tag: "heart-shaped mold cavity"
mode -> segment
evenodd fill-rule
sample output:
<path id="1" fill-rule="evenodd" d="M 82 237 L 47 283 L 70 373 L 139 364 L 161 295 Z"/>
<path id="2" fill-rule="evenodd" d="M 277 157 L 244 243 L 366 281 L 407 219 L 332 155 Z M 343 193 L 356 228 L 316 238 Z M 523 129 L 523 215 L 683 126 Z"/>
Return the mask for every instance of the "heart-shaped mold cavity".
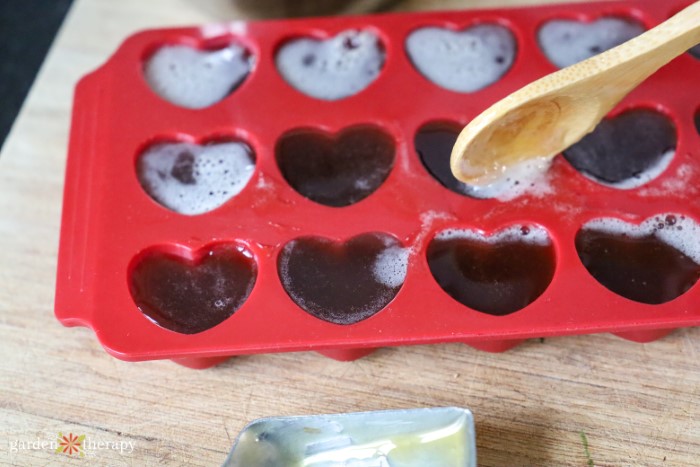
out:
<path id="1" fill-rule="evenodd" d="M 459 31 L 437 27 L 424 27 L 411 32 L 406 41 L 406 51 L 415 68 L 427 79 L 439 86 L 455 92 L 468 93 L 480 90 L 498 81 L 511 67 L 516 56 L 517 44 L 512 32 L 504 26 L 493 24 L 481 24 Z"/>
<path id="2" fill-rule="evenodd" d="M 477 311 L 498 316 L 508 315 L 524 308 L 538 298 L 547 288 L 553 277 L 555 269 L 555 251 L 548 234 L 542 227 L 517 225 L 507 228 L 488 236 L 479 231 L 464 229 L 450 229 L 439 232 L 430 243 L 427 252 L 428 265 L 433 276 L 442 289 L 459 302 Z"/>
<path id="3" fill-rule="evenodd" d="M 343 243 L 320 237 L 305 237 L 293 240 L 284 247 L 278 258 L 278 272 L 285 290 L 296 304 L 314 317 L 336 324 L 346 325 L 356 323 L 372 316 L 387 306 L 394 298 L 403 284 L 406 275 L 409 250 L 403 247 L 394 237 L 379 233 L 369 233 L 354 237 Z"/>
<path id="4" fill-rule="evenodd" d="M 415 149 L 423 164 L 431 175 L 444 186 L 454 192 L 461 194 L 468 194 L 469 186 L 455 178 L 450 167 L 451 152 L 461 129 L 458 124 L 447 122 L 430 122 L 419 129 L 416 134 L 414 140 Z"/>
<path id="5" fill-rule="evenodd" d="M 507 201 L 528 193 L 539 196 L 549 192 L 550 188 L 545 171 L 531 164 L 523 164 L 519 169 L 510 173 L 508 177 L 484 187 L 479 187 L 466 184 L 456 179 L 451 171 L 450 164 L 451 152 L 462 127 L 456 123 L 435 121 L 427 123 L 417 131 L 414 141 L 415 149 L 427 171 L 439 182 L 447 188 L 456 193 L 480 199 L 496 198 L 502 201 Z"/>
<path id="6" fill-rule="evenodd" d="M 642 109 L 628 111 L 615 117 L 603 120 L 594 131 L 585 137 L 578 143 L 564 151 L 563 155 L 579 172 L 600 183 L 620 189 L 630 189 L 638 187 L 656 178 L 667 168 L 674 156 L 677 142 L 676 127 L 667 116 L 655 111 Z"/>
<path id="7" fill-rule="evenodd" d="M 276 148 L 277 163 L 285 179 L 297 192 L 311 200 L 327 206 L 338 207 L 348 206 L 364 199 L 374 192 L 387 178 L 393 166 L 395 154 L 395 143 L 393 137 L 379 128 L 368 126 L 358 126 L 346 129 L 335 136 L 313 129 L 299 129 L 291 131 L 281 137 Z"/>
<path id="8" fill-rule="evenodd" d="M 137 176 L 144 190 L 158 203 L 178 213 L 189 215 L 201 214 L 217 208 L 244 189 L 256 168 L 252 151 L 249 146 L 241 142 L 220 142 L 201 145 L 190 143 L 160 143 L 150 146 L 137 160 Z"/>
<path id="9" fill-rule="evenodd" d="M 385 54 L 379 37 L 370 31 L 346 30 L 333 37 L 324 40 L 311 38 L 301 38 L 288 41 L 278 51 L 276 57 L 276 65 L 280 74 L 292 87 L 309 96 L 319 99 L 333 101 L 354 95 L 362 91 L 378 78 L 385 60 Z"/>
<path id="10" fill-rule="evenodd" d="M 585 224 L 577 234 L 575 244 L 581 262 L 595 279 L 609 290 L 628 299 L 647 304 L 660 304 L 668 302 L 687 292 L 697 281 L 700 276 L 700 225 L 685 216 L 673 214 L 662 214 L 646 220 L 639 225 L 631 224 L 615 218 L 596 219 Z"/>
<path id="11" fill-rule="evenodd" d="M 201 109 L 215 104 L 233 92 L 248 76 L 254 64 L 253 56 L 243 47 L 234 43 L 224 48 L 215 50 L 206 50 L 184 45 L 169 45 L 161 47 L 147 59 L 144 68 L 144 76 L 151 89 L 162 98 L 178 106 L 194 109 Z"/>
<path id="12" fill-rule="evenodd" d="M 220 245 L 203 249 L 188 258 L 155 249 L 140 256 L 130 273 L 130 289 L 132 297 L 140 311 L 152 321 L 165 329 L 185 334 L 193 334 L 205 331 L 219 324 L 234 314 L 248 298 L 256 280 L 257 268 L 252 255 L 242 247 L 234 245 Z"/>
<path id="13" fill-rule="evenodd" d="M 615 17 L 604 17 L 597 20 L 588 22 L 558 19 L 549 21 L 542 26 L 538 33 L 538 40 L 542 50 L 551 63 L 560 68 L 564 68 L 597 55 L 621 44 L 643 33 L 645 29 L 643 25 L 631 18 Z"/>

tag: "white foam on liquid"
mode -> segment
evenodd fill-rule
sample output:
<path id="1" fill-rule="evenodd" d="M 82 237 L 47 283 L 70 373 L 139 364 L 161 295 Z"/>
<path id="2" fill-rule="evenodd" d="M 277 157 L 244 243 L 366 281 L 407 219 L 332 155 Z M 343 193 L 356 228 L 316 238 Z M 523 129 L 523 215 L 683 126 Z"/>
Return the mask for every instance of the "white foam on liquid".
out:
<path id="1" fill-rule="evenodd" d="M 646 237 L 652 235 L 690 258 L 700 265 L 700 225 L 688 217 L 678 214 L 668 213 L 655 216 L 646 220 L 637 226 L 616 218 L 602 218 L 589 221 L 583 226 L 583 230 L 593 231 L 635 238 Z"/>
<path id="2" fill-rule="evenodd" d="M 444 240 L 463 239 L 475 241 L 493 245 L 493 244 L 512 243 L 516 242 L 542 246 L 548 246 L 552 244 L 551 239 L 548 233 L 544 228 L 534 225 L 516 225 L 510 226 L 491 235 L 486 235 L 483 231 L 468 229 L 460 229 L 452 228 L 441 231 L 435 236 L 435 240 Z"/>
<path id="3" fill-rule="evenodd" d="M 478 91 L 499 80 L 511 67 L 515 58 L 517 46 L 514 36 L 507 28 L 499 25 L 483 24 L 461 31 L 453 31 L 448 29 L 435 27 L 425 27 L 413 31 L 406 40 L 406 50 L 412 62 L 421 74 L 437 85 L 456 92 L 468 93 Z"/>
<path id="4" fill-rule="evenodd" d="M 165 143 L 152 146 L 139 159 L 139 178 L 145 190 L 159 203 L 179 213 L 189 215 L 201 214 L 216 208 L 243 190 L 253 174 L 255 166 L 251 151 L 246 144 L 238 142 L 229 142 L 203 146 L 187 143 Z M 178 159 L 184 152 L 193 155 L 192 173 L 193 183 L 184 183 L 172 174 Z"/>
<path id="5" fill-rule="evenodd" d="M 645 29 L 641 24 L 633 20 L 614 17 L 605 17 L 589 23 L 570 20 L 553 20 L 546 23 L 538 32 L 539 44 L 547 58 L 557 67 L 564 68 L 594 56 L 617 46 L 643 33 Z"/>
<path id="6" fill-rule="evenodd" d="M 183 45 L 163 46 L 147 60 L 144 70 L 145 79 L 153 90 L 164 99 L 174 104 L 187 108 L 198 109 L 210 106 L 226 97 L 249 73 L 252 67 L 252 59 L 243 47 L 233 44 L 225 48 L 211 51 L 197 49 Z"/>
<path id="7" fill-rule="evenodd" d="M 410 249 L 399 246 L 391 246 L 384 250 L 377 256 L 372 269 L 373 275 L 376 281 L 390 288 L 398 288 L 404 283 L 407 272 Z"/>
<path id="8" fill-rule="evenodd" d="M 500 201 L 510 201 L 527 193 L 537 197 L 541 197 L 552 192 L 547 175 L 548 170 L 553 162 L 551 158 L 534 158 L 511 166 L 492 182 L 482 186 L 463 184 L 463 193 L 469 196 L 480 199 L 490 199 L 494 198 Z M 465 173 L 469 173 L 471 169 L 465 166 Z M 469 164 L 465 160 L 463 164 Z"/>
<path id="9" fill-rule="evenodd" d="M 305 38 L 293 40 L 282 46 L 276 56 L 276 65 L 283 78 L 296 89 L 310 96 L 325 100 L 338 100 L 358 93 L 363 90 L 378 77 L 385 60 L 385 55 L 378 37 L 369 31 L 347 30 L 331 38 L 324 40 Z"/>

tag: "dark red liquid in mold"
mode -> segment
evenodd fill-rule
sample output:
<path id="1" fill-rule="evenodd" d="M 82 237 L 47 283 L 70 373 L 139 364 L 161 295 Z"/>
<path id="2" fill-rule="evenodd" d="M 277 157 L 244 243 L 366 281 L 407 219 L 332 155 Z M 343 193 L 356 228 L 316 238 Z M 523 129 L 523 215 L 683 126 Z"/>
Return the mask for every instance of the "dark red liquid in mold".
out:
<path id="1" fill-rule="evenodd" d="M 377 277 L 375 269 L 380 256 L 389 250 L 394 251 L 401 248 L 400 243 L 394 238 L 384 234 L 364 234 L 341 243 L 326 238 L 316 237 L 306 237 L 295 240 L 286 245 L 278 258 L 278 271 L 285 290 L 295 303 L 310 314 L 318 318 L 332 323 L 345 325 L 356 323 L 370 317 L 388 305 L 398 292 L 404 279 L 399 280 L 400 284 L 388 284 Z M 397 265 L 396 271 L 402 269 Z"/>
<path id="2" fill-rule="evenodd" d="M 604 286 L 615 293 L 631 300 L 648 304 L 662 304 L 678 297 L 690 289 L 697 281 L 700 276 L 700 266 L 682 252 L 658 239 L 653 234 L 637 238 L 628 236 L 583 229 L 576 235 L 576 246 L 579 257 L 590 274 Z"/>
<path id="3" fill-rule="evenodd" d="M 377 128 L 365 126 L 359 126 L 342 131 L 338 136 L 334 137 L 320 131 L 308 129 L 294 130 L 281 137 L 276 148 L 276 156 L 279 167 L 285 179 L 296 191 L 307 198 L 324 205 L 335 207 L 348 206 L 364 199 L 378 189 L 388 176 L 392 168 L 395 155 L 395 143 L 390 135 Z"/>
<path id="4" fill-rule="evenodd" d="M 555 269 L 555 253 L 552 244 L 545 245 L 515 241 L 496 243 L 464 238 L 450 238 L 448 239 L 434 239 L 428 247 L 427 256 L 430 271 L 440 287 L 456 300 L 472 309 L 492 315 L 502 316 L 521 310 L 538 298 L 546 289 L 551 282 Z"/>
<path id="5" fill-rule="evenodd" d="M 130 289 L 134 302 L 145 315 L 161 327 L 184 334 L 193 334 L 201 332 L 219 324 L 228 318 L 245 302 L 253 287 L 256 276 L 256 267 L 253 259 L 239 248 L 232 246 L 222 246 L 210 250 L 200 261 L 193 263 L 175 255 L 164 253 L 154 252 L 141 259 L 132 271 L 130 279 Z"/>
<path id="6" fill-rule="evenodd" d="M 643 173 L 658 164 L 665 154 L 675 149 L 677 144 L 676 128 L 668 117 L 658 112 L 645 109 L 626 111 L 616 117 L 603 120 L 595 130 L 563 153 L 564 157 L 579 171 L 605 183 L 616 183 L 631 179 Z"/>
<path id="7" fill-rule="evenodd" d="M 423 164 L 430 174 L 439 182 L 450 190 L 460 194 L 465 194 L 467 186 L 454 177 L 450 168 L 450 158 L 452 149 L 455 143 L 461 128 L 457 124 L 453 124 L 445 122 L 435 122 L 427 124 L 419 129 L 415 136 L 414 143 L 415 149 Z"/>

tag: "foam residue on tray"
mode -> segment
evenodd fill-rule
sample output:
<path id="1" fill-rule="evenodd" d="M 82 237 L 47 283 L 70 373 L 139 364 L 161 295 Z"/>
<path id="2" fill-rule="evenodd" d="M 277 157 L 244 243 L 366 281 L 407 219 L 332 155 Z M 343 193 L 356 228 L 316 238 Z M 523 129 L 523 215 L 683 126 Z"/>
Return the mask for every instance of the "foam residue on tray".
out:
<path id="1" fill-rule="evenodd" d="M 480 230 L 466 229 L 460 229 L 452 228 L 441 231 L 435 237 L 436 240 L 444 240 L 463 239 L 490 244 L 497 244 L 518 242 L 523 243 L 544 246 L 552 245 L 551 239 L 548 233 L 544 228 L 534 225 L 513 225 L 498 231 L 489 236 Z"/>
<path id="2" fill-rule="evenodd" d="M 378 77 L 385 60 L 385 55 L 378 37 L 370 31 L 347 30 L 329 39 L 321 40 L 306 38 L 291 40 L 281 47 L 276 56 L 276 64 L 280 73 L 288 83 L 298 90 L 310 96 L 325 100 L 337 100 L 356 94 L 364 89 Z"/>
<path id="3" fill-rule="evenodd" d="M 553 20 L 548 22 L 539 30 L 538 37 L 541 48 L 549 60 L 557 67 L 564 68 L 599 54 L 619 45 L 643 33 L 645 29 L 642 25 L 631 19 L 611 17 L 607 17 L 588 23 L 569 20 Z"/>
<path id="4" fill-rule="evenodd" d="M 439 223 L 452 222 L 457 221 L 457 218 L 453 213 L 431 210 L 420 214 L 419 218 L 421 223 L 420 230 L 412 241 L 409 249 L 411 255 L 419 252 L 422 247 L 425 240 L 432 232 L 434 230 L 435 224 Z"/>
<path id="5" fill-rule="evenodd" d="M 661 180 L 658 186 L 650 186 L 642 188 L 637 192 L 642 196 L 657 197 L 661 197 L 673 195 L 698 195 L 698 188 L 690 183 L 694 175 L 694 169 L 692 165 L 687 163 L 680 165 L 674 173 Z"/>
<path id="6" fill-rule="evenodd" d="M 253 65 L 253 60 L 244 47 L 233 44 L 218 50 L 202 50 L 182 45 L 161 46 L 146 62 L 144 70 L 145 79 L 153 90 L 164 99 L 174 104 L 187 108 L 198 109 L 210 106 L 226 97 L 239 85 L 250 72 Z"/>
<path id="7" fill-rule="evenodd" d="M 151 146 L 138 160 L 138 177 L 146 192 L 159 203 L 179 213 L 190 215 L 202 214 L 218 207 L 235 195 L 242 191 L 252 176 L 255 168 L 255 163 L 250 149 L 246 144 L 238 142 L 228 142 L 202 146 L 189 143 L 164 143 Z"/>
<path id="8" fill-rule="evenodd" d="M 258 190 L 263 191 L 267 191 L 271 190 L 275 187 L 274 186 L 272 182 L 267 180 L 262 172 L 260 173 L 259 173 L 257 181 L 255 185 Z"/>
<path id="9" fill-rule="evenodd" d="M 639 238 L 653 236 L 684 254 L 700 265 L 700 225 L 687 216 L 670 213 L 668 214 L 660 214 L 646 220 L 637 226 L 616 218 L 600 218 L 587 222 L 582 229 L 635 238 Z"/>
<path id="10" fill-rule="evenodd" d="M 441 87 L 457 92 L 468 93 L 478 91 L 499 80 L 511 67 L 515 58 L 517 45 L 513 34 L 504 26 L 488 24 L 483 24 L 461 31 L 455 31 L 443 28 L 433 27 L 420 28 L 412 32 L 406 40 L 406 50 L 412 62 L 422 75 Z"/>

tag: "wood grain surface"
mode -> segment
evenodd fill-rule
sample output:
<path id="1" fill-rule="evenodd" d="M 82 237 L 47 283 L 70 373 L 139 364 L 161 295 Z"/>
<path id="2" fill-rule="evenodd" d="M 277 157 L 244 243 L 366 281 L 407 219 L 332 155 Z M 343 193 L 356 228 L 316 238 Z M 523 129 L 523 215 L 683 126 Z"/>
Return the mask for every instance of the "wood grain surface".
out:
<path id="1" fill-rule="evenodd" d="M 487 466 L 545 465 L 680 466 L 700 465 L 700 329 L 682 330 L 652 344 L 634 344 L 609 335 L 571 337 L 532 341 L 504 354 L 483 353 L 459 344 L 383 349 L 362 360 L 342 364 L 313 353 L 246 356 L 205 371 L 188 370 L 168 361 L 125 363 L 105 354 L 90 329 L 61 327 L 52 314 L 63 179 L 73 87 L 80 76 L 100 65 L 127 35 L 144 28 L 211 22 L 258 15 L 230 0 L 77 0 L 0 155 L 0 463 L 14 465 L 218 465 L 224 460 L 239 430 L 252 419 L 266 416 L 453 405 L 472 408 L 476 418 L 479 465 Z M 71 458 L 39 444 L 55 440 L 59 433 L 85 434 L 92 442 L 102 441 L 123 449 L 90 449 L 85 458 Z M 393 2 L 392 9 L 403 10 L 519 5 L 519 0 L 425 1 Z M 272 15 L 290 11 L 272 8 Z"/>

